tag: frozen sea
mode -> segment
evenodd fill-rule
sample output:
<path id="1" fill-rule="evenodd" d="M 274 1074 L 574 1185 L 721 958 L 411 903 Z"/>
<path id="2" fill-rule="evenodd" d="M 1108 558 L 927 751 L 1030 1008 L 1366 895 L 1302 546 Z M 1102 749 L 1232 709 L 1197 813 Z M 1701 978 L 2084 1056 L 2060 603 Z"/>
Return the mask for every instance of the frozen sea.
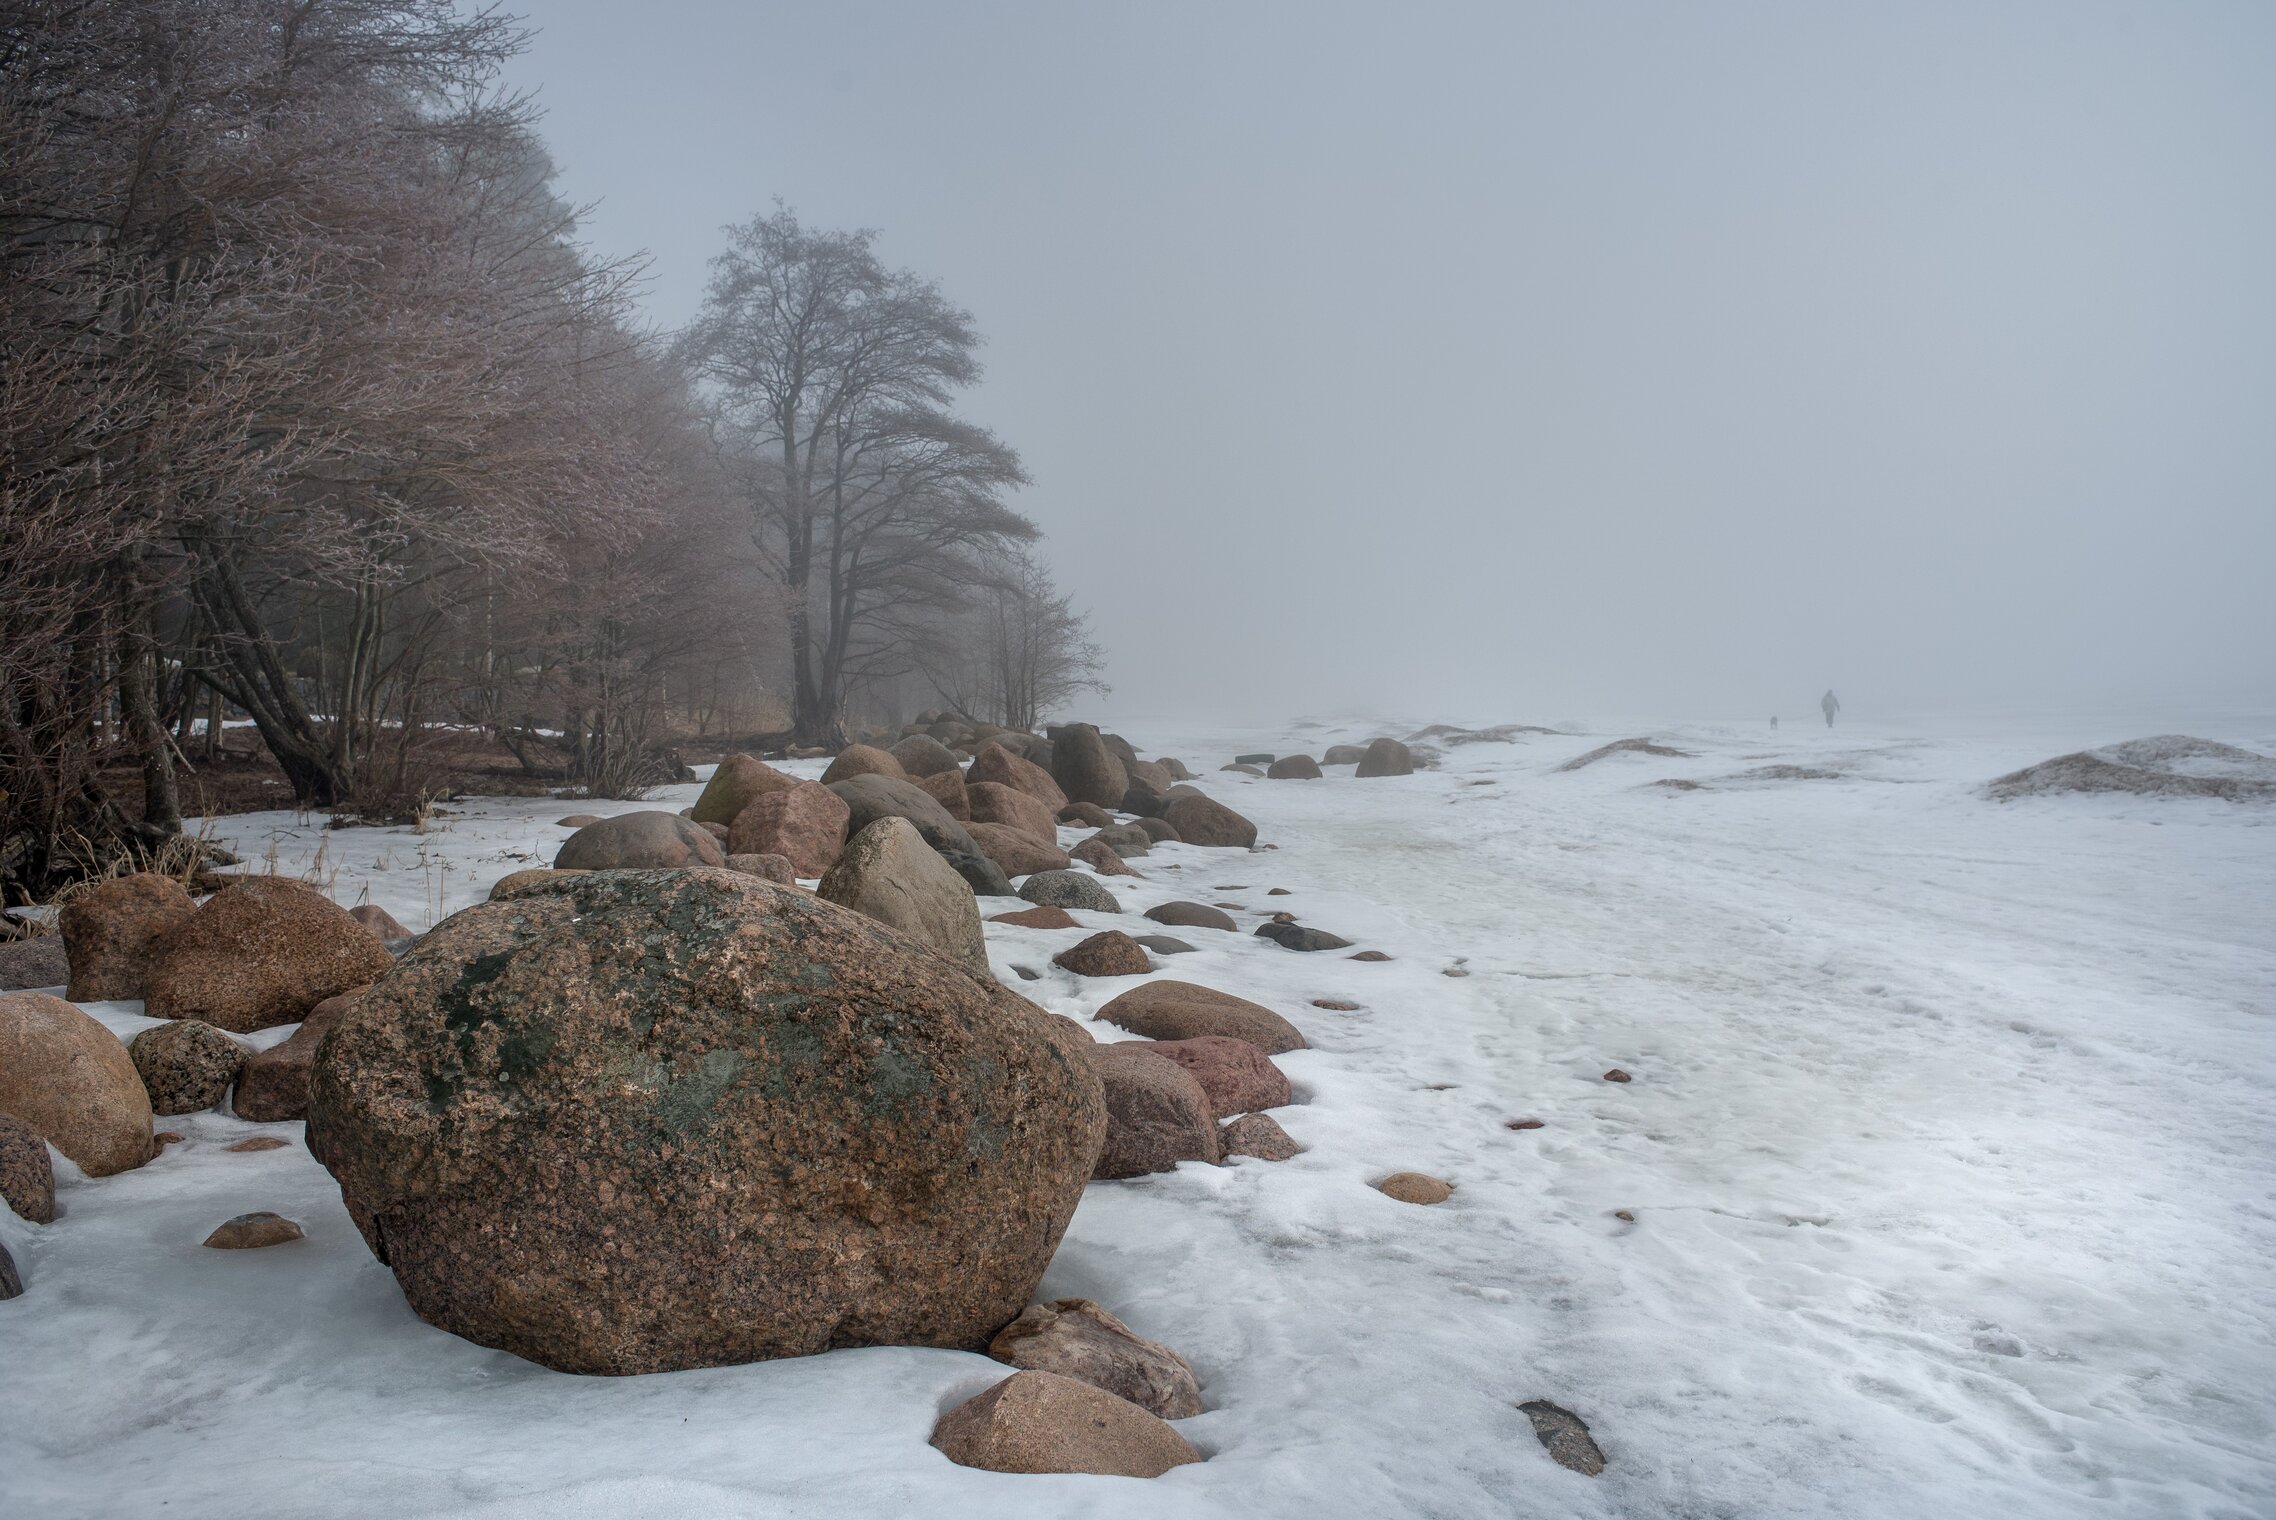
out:
<path id="1" fill-rule="evenodd" d="M 1003 1375 L 979 1355 L 888 1349 L 624 1380 L 567 1376 L 457 1340 L 413 1318 L 304 1149 L 227 1153 L 232 1139 L 300 1131 L 211 1113 L 163 1121 L 190 1138 L 138 1172 L 89 1181 L 58 1160 L 63 1218 L 43 1228 L 0 1216 L 30 1289 L 0 1308 L 0 1516 L 777 1516 L 1877 1517 L 2266 1517 L 2276 1513 L 2276 806 L 2105 795 L 1986 800 L 1984 781 L 2057 753 L 2179 729 L 2276 755 L 2276 717 L 1763 726 L 1587 724 L 1448 749 L 1441 769 L 1404 778 L 1263 781 L 1217 771 L 1237 751 L 1309 749 L 1415 725 L 1357 721 L 1239 729 L 1125 720 L 1144 752 L 1182 757 L 1276 849 L 1246 852 L 1163 845 L 1113 885 L 1129 914 L 1077 916 L 1103 928 L 1171 898 L 1243 903 L 1242 930 L 1279 908 L 1395 958 L 1375 965 L 1195 928 L 1159 972 L 1270 1002 L 1315 1046 L 1282 1058 L 1300 1105 L 1275 1112 L 1306 1154 L 1090 1186 L 1040 1296 L 1087 1295 L 1195 1363 L 1209 1411 L 1180 1426 L 1209 1459 L 1154 1480 L 997 1475 L 954 1467 L 925 1444 L 937 1413 Z M 475 799 L 432 829 L 330 830 L 284 813 L 219 820 L 221 840 L 421 928 L 559 846 L 562 801 Z M 992 961 L 1007 984 L 1080 1020 L 1130 982 L 1076 979 L 1048 962 L 1075 934 L 989 926 Z M 1585 1417 L 1610 1461 L 1594 1479 L 1551 1464 L 1516 1405 L 1539 1397 Z M 262 1207 L 299 1219 L 308 1239 L 257 1253 L 202 1250 L 214 1223 Z M 1396 1204 L 1367 1184 L 1411 1168 L 1457 1185 L 1441 1207 Z M 1619 753 L 1575 772 L 1559 766 L 1611 739 L 1646 735 L 1683 756 Z M 135 1004 L 88 1005 L 122 1035 L 144 1023 Z"/>

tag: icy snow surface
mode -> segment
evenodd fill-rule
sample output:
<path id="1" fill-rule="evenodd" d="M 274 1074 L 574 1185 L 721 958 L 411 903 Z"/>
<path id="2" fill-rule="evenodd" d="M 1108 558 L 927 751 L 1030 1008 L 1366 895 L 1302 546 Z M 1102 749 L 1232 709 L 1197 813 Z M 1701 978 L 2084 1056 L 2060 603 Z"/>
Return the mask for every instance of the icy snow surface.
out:
<path id="1" fill-rule="evenodd" d="M 1185 928 L 1165 974 L 1270 1002 L 1318 1047 L 1281 1058 L 1302 1104 L 1275 1115 L 1309 1149 L 1285 1164 L 1186 1167 L 1089 1189 L 1041 1296 L 1089 1295 L 1194 1361 L 1209 1410 L 1181 1426 L 1210 1459 L 1155 1480 L 1007 1476 L 958 1468 L 924 1443 L 939 1411 L 1004 1374 L 986 1358 L 938 1351 L 842 1351 L 813 1359 L 619 1380 L 563 1376 L 424 1327 L 366 1252 L 327 1178 L 299 1146 L 237 1155 L 223 1145 L 255 1129 L 218 1112 L 161 1121 L 190 1139 L 136 1173 L 89 1181 L 59 1161 L 64 1217 L 0 1223 L 30 1291 L 0 1308 L 0 1514 L 237 1516 L 2248 1517 L 2276 1514 L 2276 806 L 2109 794 L 1991 801 L 1990 777 L 2075 749 L 2173 730 L 2173 723 L 1819 729 L 1595 724 L 1448 749 L 1444 770 L 1403 779 L 1259 781 L 1216 770 L 1237 751 L 1287 751 L 1413 726 L 1337 724 L 1247 730 L 1121 724 L 1255 820 L 1274 851 L 1161 847 L 1114 883 L 1131 916 L 1079 914 L 1088 929 L 1130 919 L 1172 897 L 1242 903 L 1242 934 Z M 217 834 L 253 861 L 314 870 L 354 904 L 366 891 L 414 929 L 476 900 L 505 871 L 545 861 L 583 803 L 479 800 L 422 837 L 404 829 L 324 831 L 286 815 L 223 819 Z M 1130 983 L 1084 982 L 1048 965 L 1079 934 L 989 926 L 1000 976 L 1080 1018 Z M 1611 1464 L 1590 1479 L 1553 1465 L 1516 1405 L 1546 1397 L 1583 1415 Z M 1245 932 L 1275 908 L 1397 959 L 1290 953 Z M 200 1248 L 222 1219 L 273 1209 L 308 1238 L 235 1253 Z M 1435 1208 L 1402 1205 L 1366 1185 L 1402 1168 L 1457 1185 Z M 2186 731 L 2276 754 L 2276 721 L 2201 721 Z M 1648 735 L 1686 758 L 1619 752 L 1572 774 L 1556 767 L 1612 739 Z M 94 1010 L 122 1034 L 140 1026 L 134 1005 Z"/>

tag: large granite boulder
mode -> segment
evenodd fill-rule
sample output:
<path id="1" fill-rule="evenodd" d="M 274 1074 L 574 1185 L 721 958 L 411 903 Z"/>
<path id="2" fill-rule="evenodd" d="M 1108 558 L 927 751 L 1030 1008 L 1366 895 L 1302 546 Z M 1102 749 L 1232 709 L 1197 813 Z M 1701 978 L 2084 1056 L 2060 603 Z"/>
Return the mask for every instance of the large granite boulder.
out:
<path id="1" fill-rule="evenodd" d="M 1142 984 L 1117 996 L 1098 1010 L 1097 1018 L 1154 1041 L 1177 1041 L 1215 1035 L 1245 1040 L 1272 1056 L 1307 1046 L 1300 1032 L 1277 1012 L 1253 1002 L 1197 984 L 1165 979 Z"/>
<path id="2" fill-rule="evenodd" d="M 778 771 L 751 755 L 738 753 L 729 755 L 719 763 L 688 815 L 694 822 L 730 825 L 757 797 L 795 785 L 797 779 Z"/>
<path id="3" fill-rule="evenodd" d="M 1413 756 L 1407 745 L 1395 739 L 1380 736 L 1370 742 L 1357 764 L 1355 776 L 1363 778 L 1412 775 L 1414 768 Z"/>
<path id="4" fill-rule="evenodd" d="M 930 735 L 916 734 L 901 739 L 888 751 L 907 777 L 913 780 L 959 770 L 959 761 L 944 743 Z"/>
<path id="5" fill-rule="evenodd" d="M 1168 799 L 1162 815 L 1184 842 L 1203 846 L 1249 848 L 1255 844 L 1257 831 L 1252 821 L 1225 805 L 1197 792 Z"/>
<path id="6" fill-rule="evenodd" d="M 835 861 L 847 837 L 851 809 L 832 789 L 811 781 L 795 780 L 790 786 L 763 794 L 737 815 L 730 828 L 727 850 L 729 854 L 771 854 L 786 857 L 799 877 L 809 879 L 821 876 Z"/>
<path id="7" fill-rule="evenodd" d="M 180 1020 L 144 1028 L 128 1045 L 128 1053 L 148 1093 L 153 1114 L 167 1116 L 198 1112 L 213 1108 L 225 1098 L 250 1054 L 247 1048 L 218 1029 L 196 1020 Z"/>
<path id="8" fill-rule="evenodd" d="M 138 999 L 144 996 L 150 950 L 164 933 L 194 913 L 196 904 L 179 881 L 154 873 L 139 873 L 103 882 L 66 902 L 59 914 L 59 924 L 69 965 L 68 998 L 75 1002 Z"/>
<path id="9" fill-rule="evenodd" d="M 166 932 L 151 949 L 144 1010 L 155 1018 L 200 1020 L 221 1030 L 242 1033 L 300 1021 L 318 1002 L 373 982 L 394 963 L 390 951 L 343 910 L 311 886 L 281 878 L 250 878 L 227 886 Z"/>
<path id="10" fill-rule="evenodd" d="M 148 1095 L 125 1046 L 97 1020 L 65 1001 L 43 992 L 0 993 L 0 1112 L 14 1115 L 91 1176 L 109 1175 L 143 1165 L 153 1153 L 152 1114 Z"/>
<path id="11" fill-rule="evenodd" d="M 1266 777 L 1273 779 L 1320 779 L 1323 774 L 1318 763 L 1308 755 L 1302 753 L 1278 757 L 1266 770 Z"/>
<path id="12" fill-rule="evenodd" d="M 1036 872 L 1066 869 L 1070 863 L 1069 855 L 1054 844 L 1047 844 L 1023 830 L 997 823 L 976 822 L 968 825 L 968 831 L 982 852 L 1008 877 L 1026 876 Z"/>
<path id="13" fill-rule="evenodd" d="M 1366 752 L 1363 746 L 1348 744 L 1328 746 L 1322 758 L 1322 763 L 1328 765 L 1358 764 L 1364 757 Z"/>
<path id="14" fill-rule="evenodd" d="M 644 810 L 616 815 L 580 829 L 562 845 L 553 864 L 555 869 L 595 870 L 680 868 L 723 865 L 725 852 L 721 842 L 699 823 L 669 812 Z"/>
<path id="15" fill-rule="evenodd" d="M 1053 811 L 1046 804 L 1025 792 L 1003 783 L 981 782 L 966 784 L 971 819 L 975 822 L 997 824 L 1022 830 L 1041 843 L 1056 849 L 1058 845 L 1057 825 Z"/>
<path id="16" fill-rule="evenodd" d="M 939 803 L 911 782 L 879 775 L 865 775 L 831 784 L 829 788 L 849 806 L 848 838 L 857 835 L 870 824 L 884 817 L 899 817 L 909 821 L 932 848 L 943 851 L 958 850 L 977 854 L 977 847 L 966 829 L 946 813 Z"/>
<path id="17" fill-rule="evenodd" d="M 957 960 L 982 977 L 990 975 L 974 889 L 923 838 L 906 818 L 886 816 L 857 831 L 816 889 L 821 898 L 886 924 L 915 941 Z"/>
<path id="18" fill-rule="evenodd" d="M 350 1214 L 423 1319 L 452 1332 L 571 1373 L 630 1374 L 887 1344 L 978 1349 L 1028 1304 L 1104 1142 L 1104 1101 L 1079 1030 L 873 920 L 808 894 L 720 870 L 574 876 L 510 902 L 467 909 L 431 931 L 327 1035 L 319 1051 L 306 1131 L 310 1149 L 338 1180 Z"/>
<path id="19" fill-rule="evenodd" d="M 967 787 L 983 782 L 1008 786 L 1040 801 L 1054 816 L 1070 802 L 1064 792 L 1048 771 L 998 742 L 992 741 L 982 745 L 964 775 Z"/>
<path id="20" fill-rule="evenodd" d="M 1053 778 L 1071 802 L 1090 802 L 1109 809 L 1120 802 L 1129 784 L 1122 765 L 1103 741 L 1093 725 L 1076 723 L 1052 730 Z"/>
<path id="21" fill-rule="evenodd" d="M 822 784 L 829 785 L 863 776 L 883 776 L 904 781 L 908 779 L 897 760 L 886 751 L 865 744 L 853 744 L 840 751 L 823 773 Z"/>
<path id="22" fill-rule="evenodd" d="M 1107 1115 L 1106 1139 L 1093 1172 L 1100 1179 L 1124 1178 L 1171 1170 L 1183 1160 L 1216 1164 L 1220 1159 L 1216 1115 L 1200 1082 L 1179 1063 L 1129 1042 L 1095 1045 L 1089 1053 L 1102 1082 Z"/>

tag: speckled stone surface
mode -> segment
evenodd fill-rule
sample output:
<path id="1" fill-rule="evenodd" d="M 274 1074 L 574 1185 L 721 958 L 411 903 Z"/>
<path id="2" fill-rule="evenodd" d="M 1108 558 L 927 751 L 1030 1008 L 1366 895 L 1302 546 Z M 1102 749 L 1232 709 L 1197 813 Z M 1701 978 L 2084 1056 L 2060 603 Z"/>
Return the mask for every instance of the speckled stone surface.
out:
<path id="1" fill-rule="evenodd" d="M 1095 1045 L 1088 1053 L 1102 1081 L 1108 1119 L 1106 1142 L 1093 1171 L 1101 1179 L 1127 1178 L 1173 1169 L 1182 1161 L 1219 1162 L 1220 1156 L 1215 1115 L 1199 1082 L 1180 1065 L 1131 1041 Z"/>
<path id="2" fill-rule="evenodd" d="M 1154 968 L 1146 951 L 1130 936 L 1118 930 L 1096 932 L 1053 957 L 1053 964 L 1084 977 L 1110 977 L 1146 974 Z"/>
<path id="3" fill-rule="evenodd" d="M 771 853 L 789 858 L 798 877 L 819 878 L 837 858 L 846 841 L 850 810 L 838 795 L 817 783 L 800 780 L 757 797 L 731 822 L 728 849 L 737 854 Z"/>
<path id="4" fill-rule="evenodd" d="M 20 1217 L 32 1223 L 51 1223 L 55 1217 L 54 1179 L 52 1162 L 46 1143 L 30 1124 L 12 1114 L 0 1113 L 0 1199 Z"/>
<path id="5" fill-rule="evenodd" d="M 1218 1138 L 1223 1157 L 1247 1156 L 1270 1162 L 1287 1161 L 1304 1151 L 1270 1114 L 1250 1112 L 1221 1125 Z"/>
<path id="6" fill-rule="evenodd" d="M 888 1343 L 978 1349 L 1027 1305 L 1073 1211 L 1105 1136 L 1104 1099 L 1079 1029 L 882 925 L 811 895 L 719 869 L 569 876 L 515 899 L 465 910 L 431 931 L 334 1028 L 319 1049 L 306 1135 L 374 1251 L 391 1267 L 416 1313 L 441 1328 L 569 1372 L 634 1374 Z"/>
<path id="7" fill-rule="evenodd" d="M 1253 823 L 1229 807 L 1203 795 L 1196 794 L 1179 797 L 1168 803 L 1162 815 L 1177 831 L 1183 842 L 1204 846 L 1247 848 L 1254 845 L 1257 831 Z"/>
<path id="8" fill-rule="evenodd" d="M 343 910 L 310 886 L 282 879 L 253 879 L 228 886 L 166 932 L 151 949 L 145 1011 L 153 1017 L 200 1020 L 224 1031 L 247 1032 L 299 1021 L 319 1002 L 372 982 L 394 963 L 388 949 Z"/>
<path id="9" fill-rule="evenodd" d="M 1218 1118 L 1287 1105 L 1293 1100 L 1289 1081 L 1261 1048 L 1243 1039 L 1214 1035 L 1167 1041 L 1123 1042 L 1168 1057 L 1189 1070 L 1202 1085 Z"/>
<path id="10" fill-rule="evenodd" d="M 1006 1473 L 1081 1473 L 1149 1478 L 1203 1458 L 1175 1428 L 1135 1404 L 1083 1382 L 1048 1371 L 1019 1372 L 945 1414 L 937 1423 L 930 1443 L 959 1465 Z"/>
<path id="11" fill-rule="evenodd" d="M 1188 1419 L 1204 1411 L 1193 1368 L 1171 1347 L 1143 1338 L 1093 1300 L 1071 1298 L 1033 1305 L 992 1340 L 987 1353 L 996 1360 L 1022 1369 L 1048 1371 L 1079 1380 L 1129 1401 L 1165 1420 Z"/>
<path id="12" fill-rule="evenodd" d="M 129 1044 L 129 1054 L 148 1092 L 154 1115 L 170 1116 L 208 1110 L 221 1102 L 251 1052 L 215 1027 L 192 1019 L 146 1027 Z"/>
<path id="13" fill-rule="evenodd" d="M 124 1045 L 103 1024 L 70 1003 L 41 991 L 0 993 L 0 1112 L 12 1113 L 90 1175 L 105 1176 L 142 1166 L 154 1152 L 149 1097 Z"/>
<path id="14" fill-rule="evenodd" d="M 57 921 L 68 953 L 70 973 L 67 997 L 76 1002 L 142 998 L 149 954 L 160 936 L 196 911 L 193 899 L 177 880 L 152 873 L 140 873 L 101 883 L 66 904 Z"/>

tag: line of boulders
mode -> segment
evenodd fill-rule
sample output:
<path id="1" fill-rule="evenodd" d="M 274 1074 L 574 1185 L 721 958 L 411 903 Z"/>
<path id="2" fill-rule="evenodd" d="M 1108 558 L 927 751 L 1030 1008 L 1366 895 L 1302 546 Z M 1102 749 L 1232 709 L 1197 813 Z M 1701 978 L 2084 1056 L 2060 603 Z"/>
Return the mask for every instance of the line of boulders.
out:
<path id="1" fill-rule="evenodd" d="M 1011 992 L 990 974 L 978 898 L 1016 895 L 1033 906 L 998 918 L 1033 928 L 1083 927 L 1069 912 L 1121 912 L 1102 880 L 1163 843 L 1253 849 L 1255 825 L 1190 784 L 1190 773 L 1087 725 L 981 736 L 936 725 L 886 746 L 849 745 L 816 783 L 732 755 L 689 811 L 580 818 L 549 869 L 513 873 L 401 954 L 310 887 L 248 879 L 198 905 L 160 877 L 92 893 L 64 913 L 74 998 L 141 998 L 160 1023 L 126 1047 L 71 1004 L 35 993 L 21 1010 L 0 997 L 0 1111 L 0 1187 L 15 1188 L 48 1139 L 92 1174 L 142 1164 L 154 1115 L 233 1103 L 240 1117 L 307 1115 L 307 1147 L 334 1175 L 354 1224 L 429 1323 L 566 1371 L 620 1373 L 713 1365 L 874 1343 L 979 1348 L 1019 1370 L 942 1418 L 933 1443 L 957 1461 L 1009 1471 L 1156 1473 L 1200 1456 L 1168 1423 L 1201 1411 L 1191 1366 L 1086 1300 L 1030 1301 L 1085 1184 L 1243 1156 L 1284 1161 L 1299 1149 L 1269 1114 L 1294 1093 L 1272 1056 L 1306 1046 L 1294 1024 L 1263 1005 L 1187 981 L 1146 980 L 1108 1001 L 1095 1017 L 1139 1038 L 1105 1043 Z M 1059 952 L 1056 965 L 1083 977 L 1145 976 L 1185 941 L 1102 929 Z M 6 1083 L 34 1086 L 61 1061 L 105 1102 L 50 1113 Z M 236 1249 L 300 1238 L 294 1222 L 256 1213 L 226 1222 L 206 1244 Z M 1175 902 L 1146 915 L 1167 928 L 1236 931 L 1224 909 Z M 1300 951 L 1348 944 L 1280 913 L 1256 931 Z M 232 1036 L 297 1021 L 292 1038 L 256 1056 Z M 1094 830 L 1071 851 L 1059 848 L 1062 822 Z"/>

